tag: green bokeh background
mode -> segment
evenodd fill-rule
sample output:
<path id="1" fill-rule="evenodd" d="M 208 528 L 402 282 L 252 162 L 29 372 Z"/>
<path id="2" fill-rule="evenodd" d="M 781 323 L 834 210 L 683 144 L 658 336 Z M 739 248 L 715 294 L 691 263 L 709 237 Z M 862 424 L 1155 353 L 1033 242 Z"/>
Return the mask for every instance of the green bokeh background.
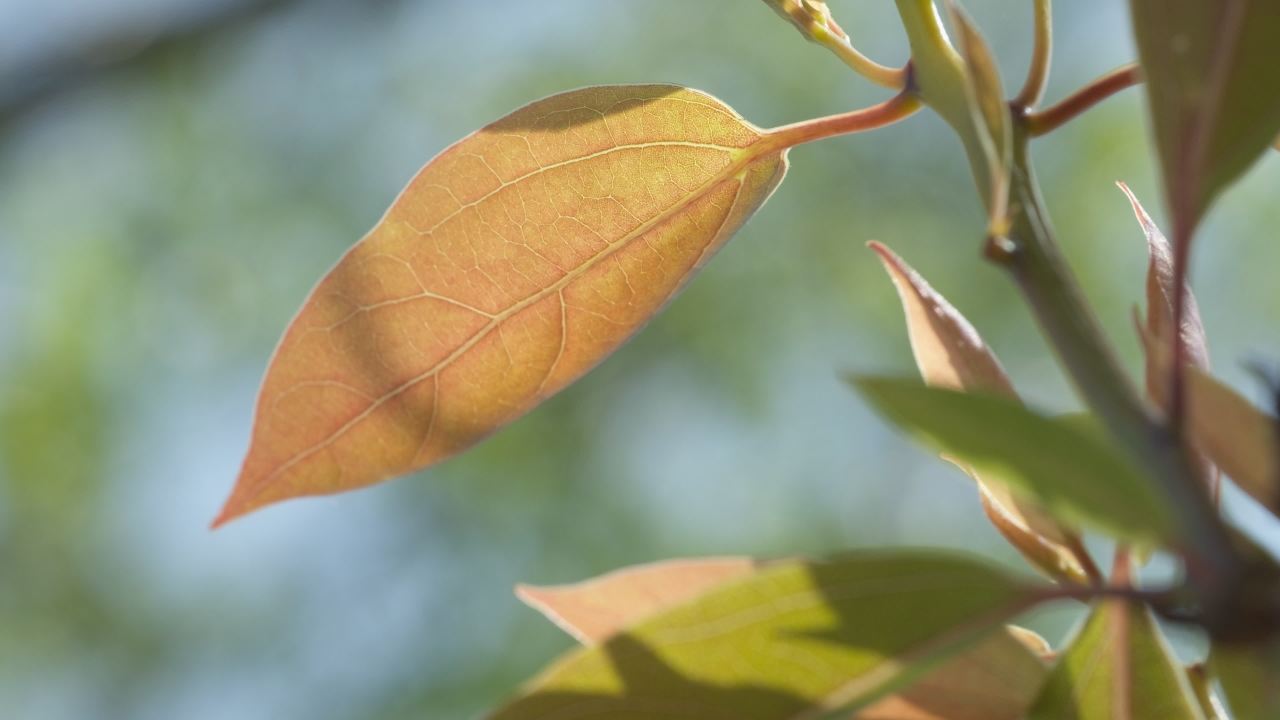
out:
<path id="1" fill-rule="evenodd" d="M 212 534 L 205 528 L 231 485 L 247 441 L 256 385 L 276 339 L 311 285 L 376 219 L 419 166 L 453 140 L 533 98 L 589 84 L 665 81 L 706 89 L 764 127 L 871 104 L 887 97 L 749 0 L 554 0 L 290 2 L 257 18 L 139 55 L 0 115 L 0 718 L 470 719 L 499 700 L 571 642 L 512 596 L 513 583 L 574 581 L 626 564 L 676 556 L 821 554 L 859 545 L 961 546 L 1015 566 L 1019 561 L 984 522 L 970 481 L 881 425 L 839 379 L 843 372 L 914 373 L 896 296 L 864 241 L 878 238 L 902 254 L 974 321 L 1032 403 L 1054 411 L 1078 407 L 1009 281 L 979 257 L 983 220 L 959 146 L 940 121 L 925 114 L 873 135 L 841 138 L 793 150 L 791 175 L 772 200 L 667 311 L 586 379 L 466 455 L 423 473 L 350 495 L 280 504 Z M 1064 248 L 1130 369 L 1140 367 L 1128 313 L 1142 293 L 1145 244 L 1115 180 L 1125 179 L 1161 218 L 1140 92 L 1130 91 L 1038 143 L 1036 161 Z M 1212 214 L 1196 250 L 1195 279 L 1219 374 L 1258 397 L 1240 361 L 1280 354 L 1278 157 L 1263 161 Z M 31 82 L 46 52 L 115 26 L 145 28 L 217 1 L 111 0 L 93 4 L 0 0 L 0 96 Z M 1060 2 L 1051 99 L 1134 57 L 1124 3 L 1119 0 Z M 1030 1 L 969 0 L 1014 86 L 1029 56 Z M 905 44 L 890 2 L 831 1 L 859 48 L 889 63 L 905 60 Z M 1034 620 L 1056 642 L 1077 616 L 1069 607 Z M 1246 522 L 1259 522 L 1256 509 L 1232 494 L 1227 506 Z M 103 49 L 108 64 L 132 48 Z"/>

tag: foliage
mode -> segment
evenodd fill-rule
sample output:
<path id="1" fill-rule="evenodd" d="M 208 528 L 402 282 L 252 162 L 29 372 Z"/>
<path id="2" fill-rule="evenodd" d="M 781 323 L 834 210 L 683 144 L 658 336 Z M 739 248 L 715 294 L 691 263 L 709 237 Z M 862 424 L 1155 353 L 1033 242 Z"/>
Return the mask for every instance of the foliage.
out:
<path id="1" fill-rule="evenodd" d="M 872 108 L 761 130 L 712 97 L 677 86 L 608 86 L 558 94 L 520 109 L 459 142 L 426 165 L 374 229 L 324 277 L 287 330 L 263 380 L 249 455 L 216 526 L 281 499 L 346 491 L 433 464 L 471 446 L 576 380 L 644 325 L 766 200 L 787 171 L 787 152 L 797 145 L 890 125 L 929 106 L 960 136 L 988 219 L 985 254 L 1013 277 L 1092 414 L 1055 419 L 1026 407 L 973 327 L 898 256 L 874 244 L 903 301 L 913 351 L 925 382 L 861 377 L 854 383 L 873 407 L 974 476 L 996 528 L 1050 581 L 1022 579 L 970 558 L 926 551 L 861 551 L 820 561 L 692 562 L 633 571 L 569 590 L 522 593 L 590 646 L 568 655 L 494 715 L 499 718 L 545 717 L 572 708 L 575 717 L 1038 717 L 1201 717 L 1216 706 L 1210 690 L 1171 655 L 1156 617 L 1201 628 L 1213 646 L 1211 663 L 1238 718 L 1267 717 L 1276 707 L 1267 683 L 1276 671 L 1280 566 L 1221 517 L 1216 504 L 1219 469 L 1273 511 L 1280 493 L 1277 421 L 1209 377 L 1205 333 L 1187 286 L 1189 247 L 1202 215 L 1280 133 L 1270 41 L 1276 15 L 1262 1 L 1131 3 L 1142 64 L 1107 76 L 1056 106 L 1037 108 L 1049 63 L 1049 1 L 1036 2 L 1035 58 L 1022 92 L 1007 102 L 993 51 L 957 2 L 943 3 L 957 42 L 953 45 L 932 0 L 897 0 L 913 59 L 901 69 L 884 68 L 861 55 L 821 0 L 765 0 L 799 31 L 896 95 Z M 1129 193 L 1148 245 L 1147 314 L 1137 329 L 1146 353 L 1145 399 L 1117 363 L 1059 252 L 1031 168 L 1029 144 L 1144 75 L 1173 227 L 1171 244 Z M 1080 632 L 1056 655 L 1007 621 L 1031 607 L 1062 599 L 1085 600 L 1092 608 Z M 1147 587 L 1129 569 L 1149 549 L 1181 561 L 1183 579 Z M 1097 529 L 1118 540 L 1111 577 L 1106 581 L 1081 537 Z"/>

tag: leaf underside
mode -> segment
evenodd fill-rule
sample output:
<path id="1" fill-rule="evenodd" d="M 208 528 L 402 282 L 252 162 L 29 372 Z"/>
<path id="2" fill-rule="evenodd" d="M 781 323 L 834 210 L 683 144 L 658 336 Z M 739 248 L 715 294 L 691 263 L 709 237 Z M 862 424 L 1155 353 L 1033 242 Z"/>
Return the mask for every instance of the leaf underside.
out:
<path id="1" fill-rule="evenodd" d="M 316 287 L 282 338 L 262 383 L 250 448 L 235 487 L 215 525 L 281 499 L 346 491 L 431 465 L 471 446 L 584 374 L 649 320 L 768 197 L 786 173 L 786 150 L 711 96 L 674 85 L 592 87 L 551 96 L 495 122 L 444 151 L 416 176 L 372 231 L 349 251 Z"/>

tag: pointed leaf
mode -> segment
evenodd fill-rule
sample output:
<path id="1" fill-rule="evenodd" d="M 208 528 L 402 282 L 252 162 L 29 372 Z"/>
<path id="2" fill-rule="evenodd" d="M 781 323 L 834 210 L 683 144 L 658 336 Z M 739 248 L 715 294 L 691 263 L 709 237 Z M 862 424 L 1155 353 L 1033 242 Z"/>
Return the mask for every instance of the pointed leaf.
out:
<path id="1" fill-rule="evenodd" d="M 1210 659 L 1210 667 L 1222 686 L 1234 720 L 1273 720 L 1280 716 L 1280 643 L 1273 640 L 1261 644 L 1239 645 L 1219 644 L 1215 646 Z"/>
<path id="2" fill-rule="evenodd" d="M 430 465 L 465 449 L 566 386 L 612 352 L 655 314 L 767 198 L 786 172 L 785 144 L 744 121 L 727 106 L 704 94 L 672 85 L 594 87 L 553 96 L 516 111 L 445 150 L 416 176 L 373 230 L 344 256 L 313 292 L 286 332 L 268 368 L 259 398 L 251 445 L 235 488 L 215 525 L 281 499 L 349 490 Z"/>
<path id="3" fill-rule="evenodd" d="M 1120 601 L 1105 601 L 1096 605 L 1085 624 L 1063 653 L 1029 716 L 1030 720 L 1204 720 L 1183 668 L 1176 660 L 1151 613 L 1143 606 Z"/>
<path id="4" fill-rule="evenodd" d="M 865 551 L 823 562 L 782 561 L 657 615 L 596 646 L 580 649 L 560 661 L 493 717 L 502 720 L 572 716 L 576 720 L 635 720 L 683 716 L 708 720 L 783 720 L 864 706 L 918 676 L 941 657 L 975 642 L 1032 602 L 1033 591 L 983 562 L 950 553 L 918 551 L 882 552 Z"/>
<path id="5" fill-rule="evenodd" d="M 1177 294 L 1175 286 L 1172 249 L 1165 236 L 1152 220 L 1126 183 L 1118 182 L 1118 186 L 1128 199 L 1147 240 L 1149 261 L 1146 282 L 1147 311 L 1145 332 L 1166 346 L 1172 336 L 1174 298 Z M 1195 296 L 1188 288 L 1185 292 L 1185 302 L 1181 333 L 1185 359 L 1189 365 L 1207 371 L 1209 367 L 1209 355 L 1206 335 Z M 1154 355 L 1148 355 L 1145 370 L 1145 379 L 1148 396 L 1166 413 L 1171 378 L 1167 365 L 1162 365 Z M 1205 478 L 1212 497 L 1216 499 L 1219 495 L 1218 470 L 1198 450 L 1197 455 L 1201 475 Z"/>
<path id="6" fill-rule="evenodd" d="M 1273 0 L 1129 0 L 1168 200 L 1177 218 L 1181 213 L 1193 227 L 1217 194 L 1240 175 L 1268 148 L 1280 131 L 1280 80 L 1275 43 L 1280 34 L 1280 15 Z"/>
<path id="7" fill-rule="evenodd" d="M 1068 419 L 1053 419 L 1037 413 L 1008 398 L 926 387 L 905 379 L 855 378 L 852 382 L 878 411 L 937 451 L 948 454 L 974 466 L 980 474 L 992 472 L 1034 497 L 1058 518 L 1093 524 L 1131 542 L 1167 544 L 1177 537 L 1171 514 L 1163 496 L 1098 432 L 1093 432 Z"/>
<path id="8" fill-rule="evenodd" d="M 909 339 L 917 365 L 927 385 L 952 389 L 988 392 L 1016 398 L 1016 393 L 998 360 L 966 318 L 897 255 L 880 243 L 872 242 L 868 246 L 879 255 L 898 292 L 906 317 Z M 1034 564 L 1057 577 L 1065 577 L 1086 584 L 1097 571 L 1076 533 L 1064 527 L 1041 509 L 1035 502 L 1014 496 L 999 476 L 979 475 L 970 465 L 956 464 L 978 482 L 984 510 L 993 524 L 1007 540 Z"/>
<path id="9" fill-rule="evenodd" d="M 517 585 L 517 596 L 528 605 L 537 610 L 584 645 L 593 645 L 627 627 L 662 611 L 694 599 L 716 587 L 751 574 L 757 566 L 753 559 L 742 557 L 725 557 L 666 561 L 621 569 L 593 579 L 570 585 L 544 587 Z"/>

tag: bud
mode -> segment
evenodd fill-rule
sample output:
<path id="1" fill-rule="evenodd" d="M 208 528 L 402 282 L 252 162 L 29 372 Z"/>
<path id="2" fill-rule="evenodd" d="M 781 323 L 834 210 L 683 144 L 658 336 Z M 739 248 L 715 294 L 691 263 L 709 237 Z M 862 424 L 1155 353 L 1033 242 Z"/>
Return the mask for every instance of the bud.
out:
<path id="1" fill-rule="evenodd" d="M 826 44 L 832 40 L 847 41 L 848 37 L 833 18 L 825 0 L 765 0 L 765 2 L 779 14 L 790 21 L 805 37 L 820 44 Z"/>

